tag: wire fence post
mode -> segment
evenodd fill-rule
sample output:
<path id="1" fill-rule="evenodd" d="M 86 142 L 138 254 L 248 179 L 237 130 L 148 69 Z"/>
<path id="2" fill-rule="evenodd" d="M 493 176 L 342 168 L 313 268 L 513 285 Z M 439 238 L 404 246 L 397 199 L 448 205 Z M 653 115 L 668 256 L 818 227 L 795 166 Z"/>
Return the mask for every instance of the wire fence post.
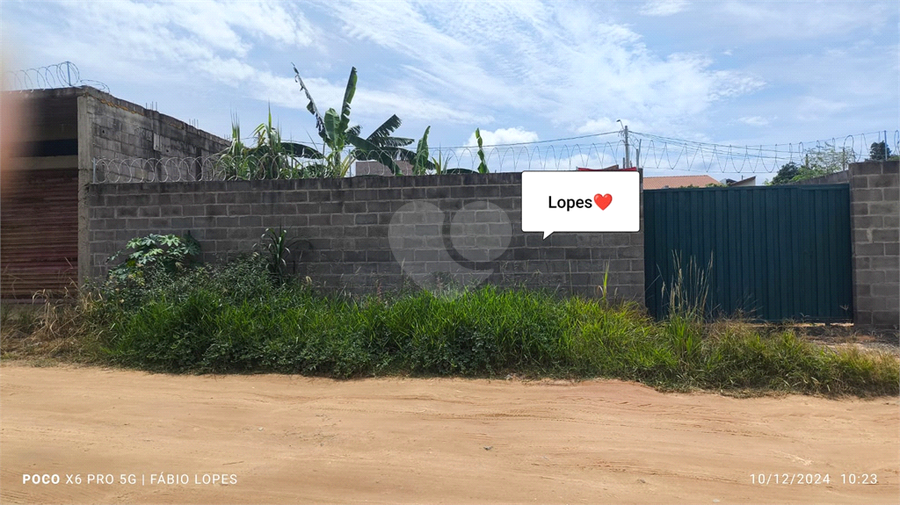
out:
<path id="1" fill-rule="evenodd" d="M 625 166 L 623 168 L 631 168 L 630 162 L 629 143 L 629 132 L 628 127 L 626 124 L 624 127 L 624 133 L 625 155 L 625 163 L 624 161 Z"/>

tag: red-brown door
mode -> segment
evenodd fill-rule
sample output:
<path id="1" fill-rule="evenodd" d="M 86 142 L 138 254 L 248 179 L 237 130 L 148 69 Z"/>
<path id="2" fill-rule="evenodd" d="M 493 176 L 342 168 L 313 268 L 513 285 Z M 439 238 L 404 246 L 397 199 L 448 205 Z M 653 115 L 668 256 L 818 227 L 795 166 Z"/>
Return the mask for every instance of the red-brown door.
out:
<path id="1" fill-rule="evenodd" d="M 18 171 L 10 171 L 4 175 L 0 189 L 0 298 L 7 300 L 13 299 L 28 300 L 37 292 L 45 292 L 53 296 L 59 296 L 76 287 L 77 280 L 78 210 L 78 177 L 76 168 Z"/>

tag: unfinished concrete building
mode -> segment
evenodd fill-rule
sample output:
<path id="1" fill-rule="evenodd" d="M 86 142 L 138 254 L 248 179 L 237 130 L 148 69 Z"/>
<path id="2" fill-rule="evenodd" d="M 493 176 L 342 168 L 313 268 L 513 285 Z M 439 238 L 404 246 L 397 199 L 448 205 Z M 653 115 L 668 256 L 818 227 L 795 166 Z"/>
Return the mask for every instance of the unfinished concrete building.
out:
<path id="1" fill-rule="evenodd" d="M 190 163 L 169 166 L 158 162 L 135 166 L 124 164 L 127 173 L 111 173 L 111 164 L 96 166 L 94 159 L 129 159 L 152 160 L 201 158 L 213 155 L 227 148 L 229 142 L 169 116 L 120 99 L 91 87 L 84 87 L 3 92 L 4 106 L 14 105 L 19 115 L 15 121 L 4 120 L 3 129 L 16 128 L 15 135 L 4 135 L 4 152 L 0 185 L 0 299 L 6 301 L 30 301 L 35 292 L 43 292 L 50 296 L 61 296 L 84 280 L 89 262 L 86 256 L 89 229 L 86 186 L 99 178 L 117 177 L 123 182 L 126 177 L 190 180 L 198 178 L 201 167 Z"/>

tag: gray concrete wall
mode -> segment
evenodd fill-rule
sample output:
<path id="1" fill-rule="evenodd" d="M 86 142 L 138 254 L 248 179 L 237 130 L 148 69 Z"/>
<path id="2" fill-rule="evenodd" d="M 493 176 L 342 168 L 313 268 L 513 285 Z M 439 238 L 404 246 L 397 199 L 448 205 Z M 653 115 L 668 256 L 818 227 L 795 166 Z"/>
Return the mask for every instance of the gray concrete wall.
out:
<path id="1" fill-rule="evenodd" d="M 131 177 L 148 178 L 148 173 L 143 162 L 135 169 L 133 164 L 94 164 L 94 159 L 157 159 L 169 157 L 179 158 L 208 156 L 224 150 L 230 142 L 196 128 L 172 117 L 121 99 L 91 87 L 81 87 L 42 91 L 77 97 L 77 124 L 79 183 L 79 224 L 78 281 L 81 285 L 91 274 L 89 238 L 92 223 L 89 217 L 87 188 L 95 179 L 104 180 L 111 175 L 104 172 L 127 166 L 118 176 L 124 180 Z M 181 163 L 174 169 L 185 173 L 163 173 L 161 167 L 152 174 L 158 179 L 165 177 L 191 178 L 197 167 Z"/>
<path id="2" fill-rule="evenodd" d="M 900 161 L 880 162 L 871 161 L 850 165 L 851 213 L 854 292 L 854 321 L 857 325 L 896 329 L 900 326 Z"/>
<path id="3" fill-rule="evenodd" d="M 376 161 L 356 161 L 354 165 L 355 176 L 377 175 L 382 176 L 392 176 L 394 175 L 390 168 Z M 401 160 L 397 160 L 397 164 L 403 175 L 412 175 L 412 165 L 408 162 Z"/>
<path id="4" fill-rule="evenodd" d="M 398 287 L 411 280 L 417 284 L 441 281 L 441 277 L 458 280 L 554 289 L 597 297 L 607 264 L 609 268 L 609 289 L 619 297 L 643 302 L 644 284 L 643 233 L 555 233 L 543 241 L 542 234 L 521 232 L 521 173 L 500 173 L 407 177 L 362 177 L 330 179 L 91 185 L 89 189 L 91 227 L 89 244 L 91 276 L 105 276 L 107 258 L 125 246 L 128 239 L 150 233 L 191 233 L 202 244 L 204 261 L 215 261 L 251 250 L 266 228 L 285 228 L 292 237 L 304 241 L 295 250 L 296 274 L 310 276 L 317 284 L 359 292 Z"/>
<path id="5" fill-rule="evenodd" d="M 84 98 L 79 105 L 79 124 L 85 124 L 90 140 L 90 159 L 109 159 L 116 160 L 129 159 L 152 160 L 179 159 L 178 163 L 148 162 L 119 164 L 115 163 L 102 163 L 98 165 L 97 181 L 110 180 L 126 182 L 133 177 L 140 180 L 197 180 L 201 166 L 195 163 L 179 161 L 185 158 L 197 158 L 206 157 L 223 151 L 230 144 L 226 140 L 198 129 L 175 118 L 118 98 L 93 88 L 78 88 Z"/>

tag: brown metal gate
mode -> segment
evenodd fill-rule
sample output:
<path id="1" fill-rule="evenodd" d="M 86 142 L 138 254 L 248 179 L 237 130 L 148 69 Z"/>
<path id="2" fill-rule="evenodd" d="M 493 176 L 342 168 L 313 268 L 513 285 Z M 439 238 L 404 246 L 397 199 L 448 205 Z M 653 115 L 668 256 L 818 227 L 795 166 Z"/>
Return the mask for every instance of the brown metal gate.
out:
<path id="1" fill-rule="evenodd" d="M 0 191 L 0 298 L 7 300 L 15 299 L 30 300 L 34 293 L 44 291 L 53 296 L 58 296 L 75 287 L 77 280 L 78 224 L 78 177 L 76 168 L 11 171 L 4 174 Z"/>

